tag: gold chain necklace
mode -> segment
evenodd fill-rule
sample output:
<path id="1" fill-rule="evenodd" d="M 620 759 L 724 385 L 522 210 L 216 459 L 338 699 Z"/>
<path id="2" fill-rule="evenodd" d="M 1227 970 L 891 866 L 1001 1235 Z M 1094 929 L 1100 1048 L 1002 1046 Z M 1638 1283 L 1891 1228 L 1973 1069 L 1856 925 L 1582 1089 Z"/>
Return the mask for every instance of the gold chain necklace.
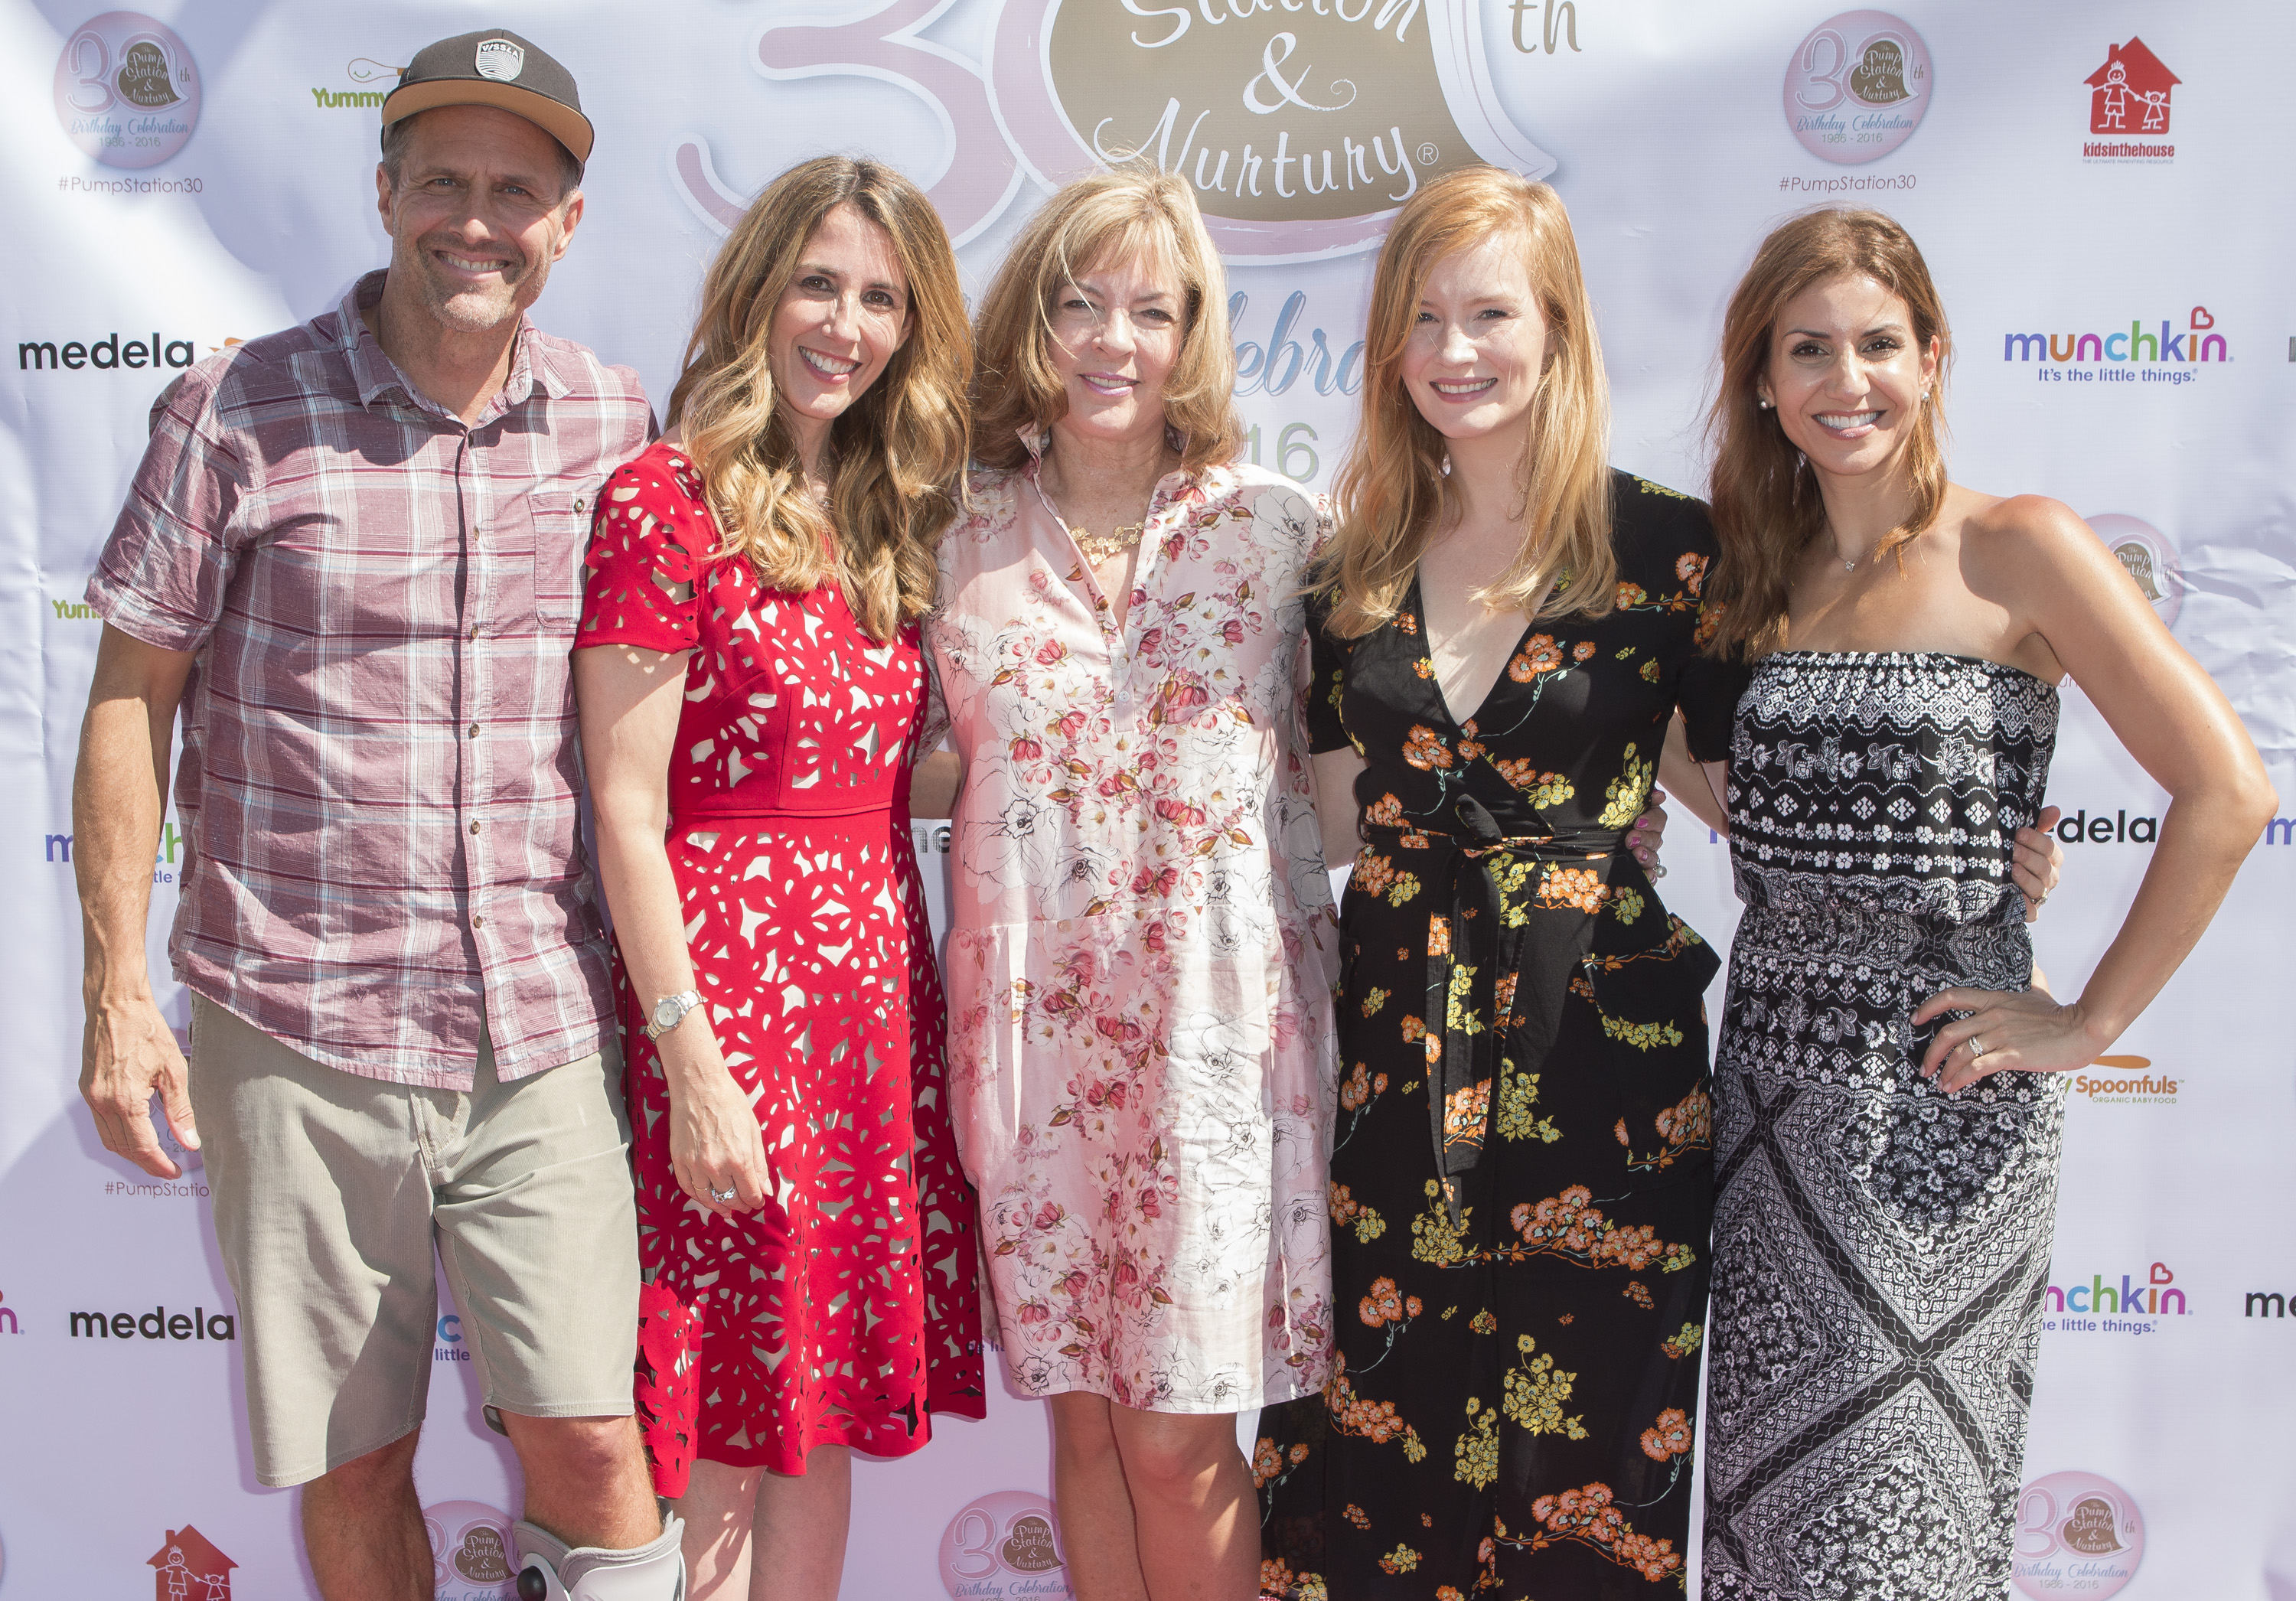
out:
<path id="1" fill-rule="evenodd" d="M 1089 565 L 1097 568 L 1117 556 L 1138 547 L 1144 535 L 1146 519 L 1118 528 L 1106 534 L 1096 534 L 1081 525 L 1070 524 L 1043 488 L 1040 465 L 1029 475 L 1038 497 L 1055 521 L 1064 528 Z"/>

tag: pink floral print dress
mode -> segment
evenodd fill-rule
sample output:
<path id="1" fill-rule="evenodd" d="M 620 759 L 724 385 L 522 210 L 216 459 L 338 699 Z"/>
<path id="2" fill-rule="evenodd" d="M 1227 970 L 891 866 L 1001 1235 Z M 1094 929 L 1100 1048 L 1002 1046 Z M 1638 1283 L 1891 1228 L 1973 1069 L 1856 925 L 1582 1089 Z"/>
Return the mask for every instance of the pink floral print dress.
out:
<path id="1" fill-rule="evenodd" d="M 1327 525 L 1321 505 L 1288 479 L 1244 464 L 1166 477 L 1155 489 L 1129 603 L 1119 619 L 1025 471 L 975 475 L 973 509 L 943 539 L 941 604 L 924 634 L 952 744 L 966 764 L 952 839 L 948 1076 L 961 1159 L 981 1195 L 984 1245 L 1010 1375 L 1030 1396 L 1088 1391 L 1136 1409 L 1190 1413 L 1237 1411 L 1318 1392 L 1326 1377 L 1331 1328 L 1325 1168 L 1335 1083 L 1330 993 L 1337 936 L 1315 822 L 1300 704 L 1303 572 Z"/>

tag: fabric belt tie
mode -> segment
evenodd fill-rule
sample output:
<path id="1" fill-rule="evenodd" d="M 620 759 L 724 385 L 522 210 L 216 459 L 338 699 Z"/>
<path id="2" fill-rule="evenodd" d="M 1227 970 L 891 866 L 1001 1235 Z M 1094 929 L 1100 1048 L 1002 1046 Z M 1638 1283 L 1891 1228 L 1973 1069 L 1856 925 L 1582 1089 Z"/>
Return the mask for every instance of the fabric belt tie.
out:
<path id="1" fill-rule="evenodd" d="M 1456 803 L 1456 834 L 1418 826 L 1367 825 L 1366 832 L 1445 852 L 1430 874 L 1439 912 L 1431 916 L 1425 1000 L 1430 1120 L 1436 1166 L 1452 1225 L 1462 1225 L 1459 1176 L 1474 1168 L 1489 1140 L 1503 1031 L 1513 1071 L 1527 1074 L 1538 1071 L 1557 1033 L 1570 981 L 1592 948 L 1595 919 L 1592 915 L 1529 915 L 1509 925 L 1497 871 L 1511 864 L 1604 863 L 1599 877 L 1608 883 L 1607 861 L 1624 846 L 1625 830 L 1586 829 L 1509 835 L 1483 804 L 1470 795 Z"/>

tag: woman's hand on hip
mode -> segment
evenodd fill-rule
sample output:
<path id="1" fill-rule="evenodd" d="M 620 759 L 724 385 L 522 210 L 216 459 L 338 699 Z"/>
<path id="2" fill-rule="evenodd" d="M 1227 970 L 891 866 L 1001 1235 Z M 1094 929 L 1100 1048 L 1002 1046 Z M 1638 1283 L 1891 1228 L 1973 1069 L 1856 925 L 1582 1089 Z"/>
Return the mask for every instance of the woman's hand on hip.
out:
<path id="1" fill-rule="evenodd" d="M 1939 1025 L 1923 1060 L 1922 1071 L 1949 1093 L 1999 1071 L 2068 1071 L 2088 1066 L 2112 1042 L 2095 1038 L 2088 1018 L 2080 1004 L 2059 1005 L 2043 988 L 2020 991 L 1998 991 L 1962 988 L 1944 989 L 1926 999 L 1911 1017 L 1916 1026 L 1954 1011 L 1968 1014 Z"/>
<path id="2" fill-rule="evenodd" d="M 683 1191 L 702 1209 L 726 1217 L 758 1211 L 774 1195 L 776 1184 L 754 1107 L 746 1093 L 725 1066 L 713 1039 L 704 1033 L 678 1054 L 687 1059 L 675 1063 L 665 1051 L 663 1065 L 670 1088 L 670 1154 L 674 1172 Z M 703 1021 L 697 1012 L 666 1040 Z"/>

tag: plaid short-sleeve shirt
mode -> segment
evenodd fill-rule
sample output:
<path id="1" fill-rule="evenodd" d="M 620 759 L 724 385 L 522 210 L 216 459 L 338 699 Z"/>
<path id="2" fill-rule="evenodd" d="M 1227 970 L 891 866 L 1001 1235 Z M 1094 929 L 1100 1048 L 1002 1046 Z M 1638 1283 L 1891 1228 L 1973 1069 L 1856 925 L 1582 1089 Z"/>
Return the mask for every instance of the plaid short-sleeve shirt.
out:
<path id="1" fill-rule="evenodd" d="M 521 323 L 507 385 L 471 426 L 421 396 L 381 350 L 358 313 L 382 292 L 376 272 L 328 314 L 200 364 L 166 405 L 87 594 L 105 621 L 149 645 L 197 654 L 184 699 L 176 801 L 188 846 L 170 951 L 180 981 L 316 1061 L 363 1076 L 434 1088 L 470 1087 L 484 1020 L 504 1078 L 521 1078 L 596 1051 L 611 1016 L 606 943 L 579 832 L 580 770 L 570 665 L 592 497 L 607 475 L 652 437 L 652 417 L 636 374 Z"/>

